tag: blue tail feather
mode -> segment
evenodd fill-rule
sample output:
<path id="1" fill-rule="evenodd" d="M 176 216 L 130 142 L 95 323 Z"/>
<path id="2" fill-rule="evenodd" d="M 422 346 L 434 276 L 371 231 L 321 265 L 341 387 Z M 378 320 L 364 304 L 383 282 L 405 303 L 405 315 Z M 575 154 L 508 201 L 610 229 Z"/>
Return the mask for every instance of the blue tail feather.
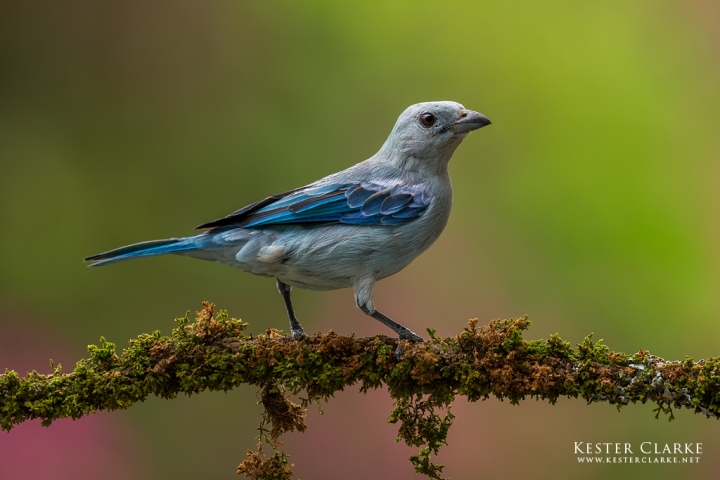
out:
<path id="1" fill-rule="evenodd" d="M 126 260 L 143 257 L 159 255 L 198 249 L 197 245 L 188 238 L 180 239 L 174 238 L 172 239 L 149 241 L 126 246 L 96 255 L 87 257 L 83 260 L 93 262 L 89 267 L 94 267 Z"/>

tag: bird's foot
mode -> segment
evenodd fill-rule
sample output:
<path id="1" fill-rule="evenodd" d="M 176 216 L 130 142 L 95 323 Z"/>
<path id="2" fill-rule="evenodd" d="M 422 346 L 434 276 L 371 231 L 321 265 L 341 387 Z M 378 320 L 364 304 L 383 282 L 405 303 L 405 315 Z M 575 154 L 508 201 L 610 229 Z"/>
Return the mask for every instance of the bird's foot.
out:
<path id="1" fill-rule="evenodd" d="M 407 329 L 400 332 L 399 333 L 399 339 L 402 340 L 406 340 L 415 343 L 423 343 L 424 339 L 415 333 Z"/>
<path id="2" fill-rule="evenodd" d="M 408 329 L 404 329 L 399 332 L 399 336 L 398 340 L 405 340 L 414 343 L 423 343 L 424 339 L 418 335 Z M 399 361 L 404 353 L 404 349 L 398 343 L 395 353 Z"/>
<path id="3" fill-rule="evenodd" d="M 301 327 L 300 329 L 295 329 L 291 330 L 291 339 L 294 341 L 302 340 L 306 338 L 308 338 L 308 336 Z"/>

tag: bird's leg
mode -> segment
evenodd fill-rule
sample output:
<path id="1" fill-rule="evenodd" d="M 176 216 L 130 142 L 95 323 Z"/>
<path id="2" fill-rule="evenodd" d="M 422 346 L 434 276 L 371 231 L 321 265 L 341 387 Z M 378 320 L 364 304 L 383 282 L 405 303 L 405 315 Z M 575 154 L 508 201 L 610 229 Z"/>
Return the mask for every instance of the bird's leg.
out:
<path id="1" fill-rule="evenodd" d="M 407 340 L 413 342 L 424 342 L 423 338 L 418 335 L 406 327 L 396 322 L 379 311 L 375 310 L 373 298 L 373 294 L 375 278 L 371 277 L 366 277 L 358 280 L 355 286 L 355 297 L 357 306 L 366 314 L 379 321 L 397 333 L 400 340 Z M 399 360 L 404 350 L 398 345 L 396 353 Z"/>
<path id="2" fill-rule="evenodd" d="M 277 286 L 278 290 L 282 296 L 285 303 L 289 319 L 291 332 L 291 338 L 294 340 L 298 340 L 307 337 L 307 335 L 295 315 L 290 295 L 291 290 L 291 286 L 287 285 L 277 278 Z"/>
<path id="3" fill-rule="evenodd" d="M 424 342 L 424 339 L 406 327 L 396 322 L 387 316 L 377 310 L 371 311 L 364 306 L 360 306 L 361 310 L 368 315 L 379 321 L 396 332 L 400 340 L 407 340 L 413 342 Z"/>

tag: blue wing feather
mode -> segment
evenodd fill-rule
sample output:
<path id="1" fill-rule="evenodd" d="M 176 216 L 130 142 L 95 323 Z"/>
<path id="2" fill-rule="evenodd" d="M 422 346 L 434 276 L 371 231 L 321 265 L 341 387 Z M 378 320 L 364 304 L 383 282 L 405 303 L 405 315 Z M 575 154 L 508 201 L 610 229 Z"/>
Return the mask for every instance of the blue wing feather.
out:
<path id="1" fill-rule="evenodd" d="M 421 215 L 421 214 L 425 209 L 421 207 L 416 207 L 408 206 L 402 210 L 393 214 L 392 213 L 392 217 L 397 218 L 415 218 Z"/>
<path id="2" fill-rule="evenodd" d="M 399 225 L 410 222 L 421 216 L 431 203 L 432 197 L 419 185 L 398 184 L 394 186 L 363 182 L 358 184 L 332 184 L 300 189 L 274 196 L 239 210 L 227 217 L 203 225 L 212 228 L 227 225 L 233 225 L 237 227 L 258 227 L 275 225 L 339 223 L 355 225 Z"/>
<path id="3" fill-rule="evenodd" d="M 347 202 L 349 207 L 354 209 L 362 206 L 364 202 L 376 192 L 372 190 L 363 188 L 362 186 L 357 186 L 348 194 L 346 194 L 348 200 Z"/>
<path id="4" fill-rule="evenodd" d="M 369 197 L 367 199 L 362 205 L 360 209 L 362 213 L 366 216 L 373 216 L 379 214 L 381 209 L 382 204 L 389 195 L 390 189 L 386 189 L 375 193 Z"/>
<path id="5" fill-rule="evenodd" d="M 332 195 L 324 198 L 316 199 L 311 198 L 294 204 L 288 207 L 292 212 L 297 213 L 301 213 L 313 209 L 317 209 L 324 205 L 329 204 L 335 204 L 339 203 L 346 204 L 344 196 Z"/>
<path id="6" fill-rule="evenodd" d="M 386 215 L 392 214 L 399 211 L 407 204 L 411 201 L 413 197 L 409 194 L 402 193 L 388 196 L 383 202 L 381 206 L 381 214 Z"/>

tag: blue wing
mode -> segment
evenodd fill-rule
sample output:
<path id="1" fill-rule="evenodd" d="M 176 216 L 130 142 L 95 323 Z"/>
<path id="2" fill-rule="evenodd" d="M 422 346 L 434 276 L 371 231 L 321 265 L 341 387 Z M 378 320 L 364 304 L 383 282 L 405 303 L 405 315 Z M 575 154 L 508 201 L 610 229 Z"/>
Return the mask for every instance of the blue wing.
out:
<path id="1" fill-rule="evenodd" d="M 399 225 L 408 223 L 423 215 L 432 201 L 432 197 L 419 185 L 398 184 L 384 185 L 368 182 L 357 183 L 331 184 L 299 189 L 273 196 L 239 210 L 221 219 L 201 225 L 196 228 L 213 228 L 226 225 L 245 227 L 256 227 L 273 225 L 338 223 L 354 225 Z"/>

